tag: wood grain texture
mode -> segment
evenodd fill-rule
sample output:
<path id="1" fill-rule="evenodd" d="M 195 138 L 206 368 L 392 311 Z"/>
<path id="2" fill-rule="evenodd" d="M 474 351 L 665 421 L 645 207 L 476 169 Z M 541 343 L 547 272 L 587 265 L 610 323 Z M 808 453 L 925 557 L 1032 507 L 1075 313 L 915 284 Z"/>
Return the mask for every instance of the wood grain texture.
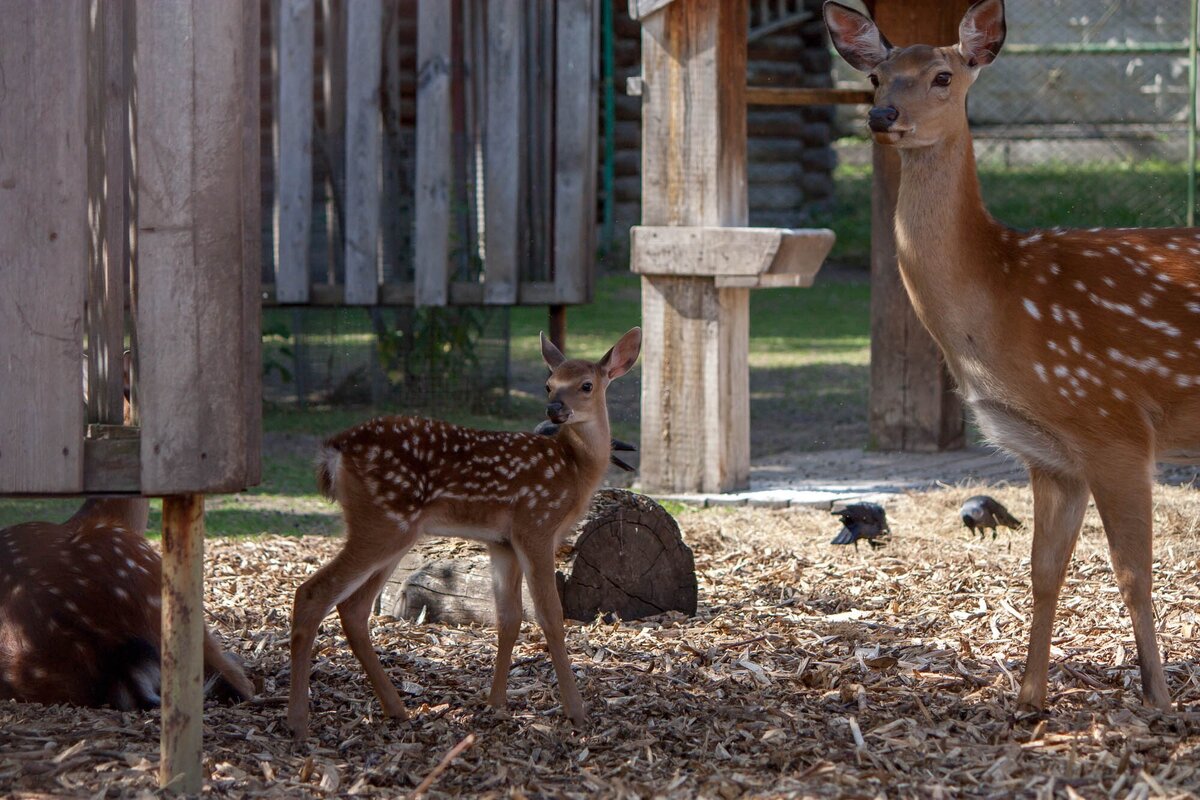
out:
<path id="1" fill-rule="evenodd" d="M 81 384 L 84 304 L 88 271 L 87 158 L 84 135 L 87 122 L 87 4 L 81 0 L 59 0 L 35 4 L 17 0 L 1 0 L 0 9 L 0 88 L 6 113 L 0 113 L 0 493 L 71 493 L 82 489 L 84 408 Z"/>
<path id="2" fill-rule="evenodd" d="M 635 226 L 631 231 L 631 271 L 639 274 L 711 276 L 755 278 L 743 284 L 749 287 L 756 286 L 758 277 L 770 274 L 781 276 L 787 275 L 811 282 L 836 239 L 829 229 L 799 229 L 681 226 Z"/>
<path id="3" fill-rule="evenodd" d="M 139 355 L 142 440 L 142 489 L 147 495 L 239 490 L 246 485 L 249 435 L 247 429 L 245 392 L 256 393 L 257 382 L 247 387 L 245 359 L 257 360 L 257 351 L 246 352 L 246 280 L 243 263 L 244 137 L 244 25 L 242 5 L 234 0 L 158 0 L 138 5 L 139 111 L 138 137 L 139 249 L 138 324 L 142 347 Z"/>
<path id="4" fill-rule="evenodd" d="M 241 261 L 242 265 L 242 343 L 241 347 L 242 371 L 242 414 L 245 421 L 243 449 L 245 460 L 244 484 L 249 487 L 260 483 L 262 474 L 262 362 L 261 353 L 262 331 L 261 271 L 262 245 L 261 147 L 260 142 L 261 92 L 260 55 L 261 13 L 255 3 L 243 3 L 242 8 L 242 127 Z"/>
<path id="5" fill-rule="evenodd" d="M 309 293 L 309 247 L 312 201 L 313 96 L 312 79 L 314 28 L 313 0 L 279 0 L 277 43 L 278 59 L 278 83 L 276 103 L 276 193 L 274 231 L 276 245 L 275 262 L 277 293 L 283 303 L 305 303 Z"/>
<path id="6" fill-rule="evenodd" d="M 872 195 L 871 312 L 870 386 L 868 415 L 872 448 L 921 452 L 961 448 L 965 443 L 964 409 L 939 348 L 917 318 L 902 282 L 896 257 L 894 219 L 900 176 L 899 156 L 894 149 L 875 145 Z M 874 13 L 882 31 L 897 47 L 919 42 L 940 45 L 957 41 L 957 25 L 970 2 L 962 0 L 946 3 L 879 0 Z"/>
<path id="7" fill-rule="evenodd" d="M 794 106 L 840 104 L 869 104 L 873 102 L 874 93 L 869 90 L 817 88 L 748 86 L 746 90 L 746 101 L 748 105 Z"/>
<path id="8" fill-rule="evenodd" d="M 554 96 L 554 168 L 553 257 L 556 298 L 559 303 L 585 303 L 591 301 L 595 254 L 599 59 L 599 0 L 559 0 L 555 7 L 556 45 Z"/>
<path id="9" fill-rule="evenodd" d="M 346 94 L 345 283 L 347 304 L 373 304 L 377 302 L 379 286 L 379 244 L 381 129 L 379 109 L 383 17 L 381 0 L 355 0 L 347 5 L 347 75 Z"/>
<path id="10" fill-rule="evenodd" d="M 418 34 L 415 227 L 414 236 L 415 303 L 420 306 L 441 306 L 447 304 L 449 276 L 449 235 L 451 220 L 452 153 L 451 118 L 451 25 L 453 16 L 441 0 L 418 0 Z"/>
<path id="11" fill-rule="evenodd" d="M 476 624 L 492 626 L 497 621 L 489 558 L 485 553 L 464 554 L 453 559 L 429 559 L 419 553 L 409 553 L 401 562 L 393 573 L 380 598 L 380 613 L 412 621 L 419 619 L 434 624 Z M 530 623 L 536 621 L 527 582 L 522 583 L 523 618 Z"/>
<path id="12" fill-rule="evenodd" d="M 166 496 L 163 501 L 162 576 L 162 693 L 160 746 L 161 754 L 159 777 L 160 785 L 176 793 L 197 794 L 203 785 L 201 757 L 203 704 L 203 571 L 204 507 L 201 495 Z"/>
<path id="13" fill-rule="evenodd" d="M 485 156 L 485 256 L 484 301 L 489 304 L 512 304 L 516 302 L 520 268 L 527 251 L 527 243 L 522 235 L 523 184 L 526 162 L 526 136 L 524 63 L 524 4 L 518 0 L 493 0 L 488 6 L 487 57 L 487 98 Z"/>

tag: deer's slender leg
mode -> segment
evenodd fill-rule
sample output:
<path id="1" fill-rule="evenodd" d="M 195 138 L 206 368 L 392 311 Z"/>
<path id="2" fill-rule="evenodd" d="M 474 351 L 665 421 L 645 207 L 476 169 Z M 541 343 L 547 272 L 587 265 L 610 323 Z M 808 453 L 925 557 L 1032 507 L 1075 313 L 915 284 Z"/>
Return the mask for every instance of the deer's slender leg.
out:
<path id="1" fill-rule="evenodd" d="M 1034 529 L 1031 558 L 1032 588 L 1034 605 L 1026 667 L 1018 698 L 1020 707 L 1040 709 L 1045 705 L 1050 646 L 1058 596 L 1078 537 L 1087 503 L 1088 492 L 1086 484 L 1079 478 L 1056 475 L 1031 467 L 1030 472 L 1034 498 Z"/>
<path id="2" fill-rule="evenodd" d="M 401 553 L 376 572 L 352 594 L 337 606 L 344 633 L 353 652 L 364 669 L 387 717 L 407 719 L 408 714 L 394 685 L 380 661 L 371 643 L 369 633 L 369 617 L 375 600 L 403 554 Z"/>
<path id="3" fill-rule="evenodd" d="M 1094 498 L 1104 526 L 1116 580 L 1132 621 L 1146 704 L 1167 710 L 1171 707 L 1171 698 L 1166 683 L 1154 625 L 1152 590 L 1153 545 L 1152 540 L 1152 475 L 1150 463 L 1129 459 L 1123 461 L 1109 462 L 1089 477 Z"/>
<path id="4" fill-rule="evenodd" d="M 513 647 L 518 635 L 523 614 L 521 588 L 522 578 L 520 566 L 516 554 L 511 546 L 505 543 L 489 543 L 489 550 L 497 619 L 498 647 L 493 680 L 488 700 L 489 705 L 499 709 L 507 707 L 506 688 Z"/>
<path id="5" fill-rule="evenodd" d="M 586 714 L 571 668 L 569 656 L 565 644 L 564 618 L 555 580 L 553 540 L 531 552 L 517 551 L 529 584 L 530 592 L 539 624 L 543 631 L 552 660 L 567 717 L 580 726 L 586 722 Z"/>

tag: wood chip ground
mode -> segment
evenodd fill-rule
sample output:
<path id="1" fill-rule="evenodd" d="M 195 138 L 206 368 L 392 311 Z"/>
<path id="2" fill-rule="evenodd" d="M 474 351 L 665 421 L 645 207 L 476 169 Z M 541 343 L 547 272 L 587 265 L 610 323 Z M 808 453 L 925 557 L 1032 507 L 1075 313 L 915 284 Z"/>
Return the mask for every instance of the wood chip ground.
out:
<path id="1" fill-rule="evenodd" d="M 495 651 L 491 626 L 448 627 L 376 617 L 372 626 L 376 646 L 414 715 L 407 723 L 385 720 L 333 616 L 323 624 L 314 660 L 312 739 L 294 746 L 284 726 L 290 605 L 295 587 L 340 547 L 335 537 L 209 541 L 205 585 L 210 620 L 263 686 L 254 703 L 205 709 L 206 794 L 218 797 L 403 797 L 432 775 L 427 797 L 1019 797 L 1103 798 L 1194 797 L 1200 790 L 1200 617 L 1200 497 L 1193 489 L 1162 488 L 1156 496 L 1156 605 L 1169 682 L 1181 710 L 1165 714 L 1142 707 L 1130 627 L 1113 580 L 1096 513 L 1091 511 L 1065 588 L 1053 650 L 1049 714 L 1022 717 L 1013 706 L 1031 614 L 1028 581 L 1029 530 L 979 542 L 960 527 L 955 509 L 976 487 L 902 495 L 888 505 L 894 540 L 879 553 L 828 546 L 838 524 L 828 513 L 804 509 L 708 509 L 681 513 L 679 523 L 696 556 L 701 605 L 697 617 L 665 616 L 635 623 L 570 624 L 567 638 L 592 722 L 576 731 L 561 716 L 549 661 L 537 626 L 525 625 L 509 685 L 510 711 L 500 715 L 483 705 Z M 155 796 L 159 726 L 158 715 L 0 703 L 0 794 L 22 798 L 57 796 L 104 798 Z M 1023 520 L 1032 521 L 1030 492 L 1024 487 L 991 491 Z M 434 768 L 460 743 L 462 752 L 438 775 Z"/>

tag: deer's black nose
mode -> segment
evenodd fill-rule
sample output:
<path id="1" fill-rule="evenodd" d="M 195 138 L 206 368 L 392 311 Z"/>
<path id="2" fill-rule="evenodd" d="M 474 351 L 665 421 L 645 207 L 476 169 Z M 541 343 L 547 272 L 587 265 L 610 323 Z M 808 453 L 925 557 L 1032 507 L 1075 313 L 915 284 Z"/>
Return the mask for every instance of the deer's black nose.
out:
<path id="1" fill-rule="evenodd" d="M 899 115 L 899 111 L 893 106 L 885 107 L 874 107 L 870 110 L 868 120 L 869 127 L 872 131 L 879 132 L 887 132 L 896 121 Z"/>
<path id="2" fill-rule="evenodd" d="M 548 419 L 557 424 L 562 424 L 569 418 L 570 412 L 561 401 L 554 401 L 547 404 L 546 408 L 546 412 Z"/>

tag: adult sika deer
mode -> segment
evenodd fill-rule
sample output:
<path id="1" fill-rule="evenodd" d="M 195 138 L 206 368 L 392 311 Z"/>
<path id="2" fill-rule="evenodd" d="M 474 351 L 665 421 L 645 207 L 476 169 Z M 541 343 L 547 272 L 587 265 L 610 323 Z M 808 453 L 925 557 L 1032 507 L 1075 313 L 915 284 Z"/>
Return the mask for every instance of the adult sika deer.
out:
<path id="1" fill-rule="evenodd" d="M 1044 708 L 1051 637 L 1057 599 L 1080 529 L 1090 490 L 1104 525 L 1117 582 L 1131 617 L 1146 703 L 1166 709 L 1171 703 L 1156 639 L 1152 606 L 1152 476 L 1156 460 L 1191 460 L 1200 454 L 1200 234 L 1194 229 L 1043 230 L 1018 232 L 994 221 L 982 204 L 965 109 L 966 94 L 982 68 L 995 60 L 1006 37 L 1003 0 L 983 0 L 970 7 L 961 21 L 957 45 L 893 47 L 869 18 L 836 3 L 826 3 L 823 13 L 836 48 L 852 66 L 868 74 L 876 90 L 868 124 L 877 143 L 898 148 L 901 172 L 895 227 L 900 272 L 917 314 L 939 344 L 963 394 L 987 436 L 1026 462 L 1035 504 L 1032 555 L 1033 612 L 1029 650 L 1018 701 L 1023 707 Z"/>
<path id="2" fill-rule="evenodd" d="M 449 536 L 485 541 L 490 553 L 497 614 L 498 650 L 488 704 L 503 709 L 512 651 L 522 619 L 521 581 L 527 579 L 537 618 L 547 642 L 567 717 L 579 725 L 585 721 L 583 702 L 575 684 L 566 647 L 561 604 L 556 587 L 554 555 L 558 543 L 584 513 L 608 466 L 612 443 L 605 396 L 608 384 L 631 369 L 640 351 L 641 331 L 634 327 L 598 362 L 568 359 L 543 336 L 542 356 L 549 367 L 547 417 L 561 427 L 555 435 L 476 431 L 438 421 L 411 417 L 384 417 L 356 426 L 325 441 L 318 458 L 317 477 L 322 492 L 342 506 L 347 531 L 344 549 L 297 590 L 292 620 L 289 724 L 297 739 L 307 735 L 312 648 L 320 621 L 336 606 L 349 646 L 362 665 L 387 717 L 406 718 L 408 714 L 369 640 L 368 620 L 373 601 L 398 562 L 420 535 Z"/>

